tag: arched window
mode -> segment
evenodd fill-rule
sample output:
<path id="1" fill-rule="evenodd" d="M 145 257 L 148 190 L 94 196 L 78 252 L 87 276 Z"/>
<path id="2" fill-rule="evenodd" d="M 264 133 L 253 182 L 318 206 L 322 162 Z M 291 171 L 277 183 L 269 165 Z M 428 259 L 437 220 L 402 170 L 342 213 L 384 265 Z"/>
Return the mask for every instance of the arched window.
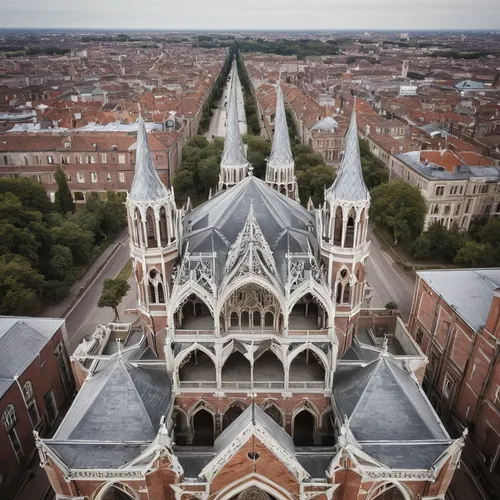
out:
<path id="1" fill-rule="evenodd" d="M 2 415 L 2 422 L 8 431 L 12 428 L 13 428 L 17 420 L 17 416 L 15 410 L 15 408 L 13 404 L 9 404 L 5 409 Z"/>
<path id="2" fill-rule="evenodd" d="M 273 313 L 269 312 L 266 312 L 265 315 L 264 319 L 265 323 L 265 327 L 273 327 L 274 325 L 274 317 Z"/>
<path id="3" fill-rule="evenodd" d="M 153 247 L 157 247 L 158 245 L 156 238 L 156 223 L 154 215 L 152 208 L 148 208 L 146 215 L 147 239 L 147 247 L 149 248 Z"/>
<path id="4" fill-rule="evenodd" d="M 295 415 L 293 426 L 294 435 L 293 433 L 294 444 L 297 446 L 315 446 L 315 440 L 316 418 L 310 411 L 304 408 L 298 413 Z"/>
<path id="5" fill-rule="evenodd" d="M 283 426 L 283 416 L 280 410 L 272 403 L 266 403 L 268 404 L 264 406 L 264 412 L 272 418 L 278 425 Z"/>
<path id="6" fill-rule="evenodd" d="M 405 495 L 393 484 L 389 483 L 385 483 L 374 488 L 369 496 L 369 500 L 406 500 Z"/>
<path id="7" fill-rule="evenodd" d="M 350 302 L 350 284 L 348 283 L 346 283 L 344 287 L 344 289 L 342 299 L 342 303 L 345 304 L 349 304 Z"/>
<path id="8" fill-rule="evenodd" d="M 138 208 L 136 208 L 135 211 L 135 243 L 136 245 L 141 247 L 141 246 L 145 245 L 145 241 L 143 229 L 142 218 L 141 214 Z"/>
<path id="9" fill-rule="evenodd" d="M 167 220 L 165 207 L 162 206 L 160 209 L 160 223 L 159 221 L 160 230 L 161 244 L 164 248 L 168 243 L 168 237 Z"/>
<path id="10" fill-rule="evenodd" d="M 344 247 L 347 248 L 352 248 L 354 245 L 354 232 L 355 220 L 356 214 L 354 209 L 351 209 L 351 210 L 348 217 L 346 229 L 346 233 L 344 243 Z"/>
<path id="11" fill-rule="evenodd" d="M 151 304 L 165 304 L 165 291 L 161 274 L 154 268 L 149 271 L 148 280 L 149 302 Z"/>
<path id="12" fill-rule="evenodd" d="M 241 315 L 241 327 L 249 327 L 249 314 L 247 311 L 243 311 Z"/>
<path id="13" fill-rule="evenodd" d="M 232 312 L 231 314 L 230 321 L 231 327 L 238 327 L 239 325 L 239 320 L 238 315 L 236 312 Z"/>
<path id="14" fill-rule="evenodd" d="M 333 240 L 333 244 L 336 245 L 340 246 L 342 242 L 343 219 L 342 209 L 341 207 L 337 207 L 335 214 L 334 225 Z"/>
<path id="15" fill-rule="evenodd" d="M 192 428 L 194 433 L 193 436 L 193 446 L 213 446 L 214 440 L 214 416 L 206 409 L 202 408 L 194 414 Z"/>
<path id="16" fill-rule="evenodd" d="M 254 311 L 253 314 L 253 326 L 261 326 L 261 313 L 258 311 Z"/>
<path id="17" fill-rule="evenodd" d="M 224 414 L 223 419 L 223 430 L 225 429 L 241 415 L 246 407 L 243 403 L 238 401 L 234 401 L 229 407 Z"/>
<path id="18" fill-rule="evenodd" d="M 23 394 L 28 412 L 33 428 L 37 425 L 40 419 L 38 410 L 33 390 L 32 383 L 28 380 L 23 387 Z"/>
<path id="19" fill-rule="evenodd" d="M 346 305 L 350 304 L 351 294 L 351 287 L 349 281 L 349 277 L 347 269 L 342 269 L 338 275 L 338 280 L 336 292 L 336 303 L 340 305 Z"/>
<path id="20" fill-rule="evenodd" d="M 23 454 L 22 447 L 16 432 L 15 427 L 17 420 L 17 416 L 15 410 L 14 404 L 9 404 L 5 409 L 2 415 L 2 422 L 5 427 L 14 452 L 17 458 L 18 457 Z"/>

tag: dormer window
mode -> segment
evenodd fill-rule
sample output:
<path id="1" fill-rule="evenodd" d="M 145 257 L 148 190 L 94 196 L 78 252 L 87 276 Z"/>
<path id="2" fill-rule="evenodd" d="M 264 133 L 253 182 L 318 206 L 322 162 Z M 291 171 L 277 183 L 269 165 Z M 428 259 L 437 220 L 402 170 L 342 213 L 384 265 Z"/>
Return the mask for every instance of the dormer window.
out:
<path id="1" fill-rule="evenodd" d="M 69 141 L 65 141 L 64 144 L 64 148 L 66 149 L 70 149 L 71 147 L 71 142 Z"/>
<path id="2" fill-rule="evenodd" d="M 111 151 L 117 151 L 118 149 L 116 144 L 113 144 L 111 147 Z"/>

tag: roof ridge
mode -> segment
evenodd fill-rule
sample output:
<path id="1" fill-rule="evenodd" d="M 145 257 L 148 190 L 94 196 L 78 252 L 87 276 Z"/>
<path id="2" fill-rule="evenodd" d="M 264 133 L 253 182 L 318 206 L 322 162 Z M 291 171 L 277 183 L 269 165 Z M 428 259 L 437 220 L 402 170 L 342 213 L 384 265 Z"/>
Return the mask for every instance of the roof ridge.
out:
<path id="1" fill-rule="evenodd" d="M 374 376 L 380 368 L 381 364 L 381 357 L 378 358 L 372 361 L 360 369 L 364 370 L 374 363 L 378 363 L 378 366 L 375 367 L 370 376 L 368 381 L 360 395 L 357 402 L 352 411 L 350 417 L 349 415 L 349 420 L 354 417 L 355 413 L 359 406 L 361 401 L 367 390 L 369 386 L 372 382 Z"/>
<path id="2" fill-rule="evenodd" d="M 136 384 L 129 371 L 128 366 L 132 367 L 131 368 L 139 370 L 143 368 L 136 366 L 120 357 L 117 364 L 121 362 L 121 363 L 135 390 L 138 398 L 143 409 L 149 421 L 154 432 L 157 432 L 155 424 L 152 421 L 151 417 L 137 388 Z"/>

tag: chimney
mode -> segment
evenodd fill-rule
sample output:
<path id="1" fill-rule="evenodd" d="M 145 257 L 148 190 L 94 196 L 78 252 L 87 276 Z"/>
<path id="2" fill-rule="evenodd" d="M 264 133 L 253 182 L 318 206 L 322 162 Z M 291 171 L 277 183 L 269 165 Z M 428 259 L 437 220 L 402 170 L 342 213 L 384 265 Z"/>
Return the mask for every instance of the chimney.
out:
<path id="1" fill-rule="evenodd" d="M 500 288 L 496 288 L 493 293 L 493 297 L 485 327 L 490 333 L 498 339 L 500 336 Z"/>

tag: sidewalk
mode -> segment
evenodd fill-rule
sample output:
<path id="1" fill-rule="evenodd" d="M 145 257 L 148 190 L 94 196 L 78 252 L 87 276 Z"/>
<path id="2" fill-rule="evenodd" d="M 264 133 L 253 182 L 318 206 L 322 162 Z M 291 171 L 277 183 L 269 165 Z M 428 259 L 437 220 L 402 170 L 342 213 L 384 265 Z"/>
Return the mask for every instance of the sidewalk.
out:
<path id="1" fill-rule="evenodd" d="M 113 243 L 108 246 L 103 253 L 96 258 L 87 268 L 84 272 L 81 278 L 77 280 L 71 288 L 67 297 L 60 303 L 56 305 L 48 307 L 41 315 L 42 317 L 59 318 L 64 318 L 67 313 L 78 299 L 79 297 L 95 277 L 118 249 L 120 244 L 124 242 L 128 237 L 128 228 L 125 228 L 122 232 L 117 235 Z"/>

